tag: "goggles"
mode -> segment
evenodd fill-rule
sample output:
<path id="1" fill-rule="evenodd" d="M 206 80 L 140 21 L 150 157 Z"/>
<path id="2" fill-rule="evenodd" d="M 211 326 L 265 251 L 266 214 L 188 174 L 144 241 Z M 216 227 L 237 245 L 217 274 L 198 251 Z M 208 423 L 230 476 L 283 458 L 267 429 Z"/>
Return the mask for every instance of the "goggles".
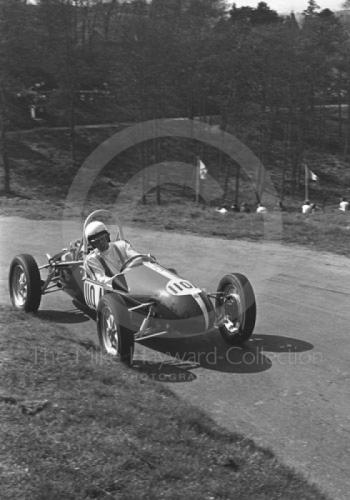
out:
<path id="1" fill-rule="evenodd" d="M 104 240 L 105 238 L 108 242 L 110 241 L 110 237 L 108 232 L 107 231 L 103 231 L 103 232 L 98 233 L 89 237 L 88 240 L 90 244 L 94 247 L 100 242 Z"/>

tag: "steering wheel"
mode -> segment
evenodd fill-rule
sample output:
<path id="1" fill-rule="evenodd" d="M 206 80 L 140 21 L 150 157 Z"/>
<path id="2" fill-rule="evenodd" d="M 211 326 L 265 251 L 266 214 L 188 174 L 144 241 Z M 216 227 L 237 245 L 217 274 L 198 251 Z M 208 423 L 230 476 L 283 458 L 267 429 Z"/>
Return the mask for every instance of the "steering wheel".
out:
<path id="1" fill-rule="evenodd" d="M 132 256 L 123 263 L 119 272 L 121 273 L 122 272 L 128 267 L 129 267 L 132 262 L 138 259 L 146 260 L 150 262 L 154 262 L 155 260 L 155 258 L 148 254 L 139 254 Z"/>

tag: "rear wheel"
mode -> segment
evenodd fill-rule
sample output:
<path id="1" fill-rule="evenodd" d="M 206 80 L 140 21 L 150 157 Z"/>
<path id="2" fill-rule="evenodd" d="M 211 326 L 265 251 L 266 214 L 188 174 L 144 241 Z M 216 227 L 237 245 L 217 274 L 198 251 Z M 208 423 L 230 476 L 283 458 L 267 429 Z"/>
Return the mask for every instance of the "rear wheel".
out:
<path id="1" fill-rule="evenodd" d="M 217 291 L 219 294 L 216 300 L 217 311 L 219 318 L 219 329 L 221 334 L 227 343 L 231 345 L 243 343 L 252 335 L 254 329 L 256 318 L 256 303 L 253 289 L 249 281 L 244 275 L 237 273 L 226 275 L 220 280 Z"/>
<path id="2" fill-rule="evenodd" d="M 27 312 L 36 312 L 40 306 L 41 298 L 41 285 L 40 272 L 37 264 L 34 258 L 28 254 L 21 254 L 14 258 L 11 264 L 9 274 L 9 288 L 11 301 L 15 308 Z"/>
<path id="3" fill-rule="evenodd" d="M 100 344 L 103 350 L 107 353 L 113 356 L 119 357 L 121 361 L 130 366 L 132 363 L 134 348 L 134 341 L 133 334 L 129 327 L 129 313 L 123 300 L 116 294 L 109 293 L 101 298 L 98 305 L 97 314 L 97 328 Z"/>

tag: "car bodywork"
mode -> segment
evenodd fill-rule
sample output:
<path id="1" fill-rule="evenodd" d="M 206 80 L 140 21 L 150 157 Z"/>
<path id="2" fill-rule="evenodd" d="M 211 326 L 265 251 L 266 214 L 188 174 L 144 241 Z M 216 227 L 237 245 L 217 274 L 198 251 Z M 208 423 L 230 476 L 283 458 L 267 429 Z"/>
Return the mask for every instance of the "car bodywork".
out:
<path id="1" fill-rule="evenodd" d="M 11 299 L 15 307 L 26 310 L 35 310 L 39 307 L 41 296 L 61 290 L 69 294 L 78 306 L 97 318 L 100 341 L 105 350 L 111 354 L 120 354 L 120 343 L 122 336 L 128 335 L 128 349 L 135 341 L 144 340 L 157 336 L 184 336 L 207 332 L 218 326 L 227 341 L 231 344 L 234 340 L 246 340 L 254 329 L 256 309 L 254 293 L 250 284 L 244 276 L 236 274 L 228 275 L 221 280 L 217 292 L 207 293 L 174 271 L 161 265 L 150 254 L 142 254 L 132 257 L 113 278 L 109 283 L 102 283 L 95 279 L 87 270 L 84 261 L 90 250 L 88 242 L 85 237 L 85 228 L 90 221 L 107 214 L 105 210 L 97 210 L 88 216 L 84 224 L 82 238 L 53 256 L 47 255 L 48 263 L 38 267 L 32 257 L 27 255 L 16 256 L 11 265 L 9 279 Z M 116 238 L 123 238 L 123 233 L 119 223 Z"/>

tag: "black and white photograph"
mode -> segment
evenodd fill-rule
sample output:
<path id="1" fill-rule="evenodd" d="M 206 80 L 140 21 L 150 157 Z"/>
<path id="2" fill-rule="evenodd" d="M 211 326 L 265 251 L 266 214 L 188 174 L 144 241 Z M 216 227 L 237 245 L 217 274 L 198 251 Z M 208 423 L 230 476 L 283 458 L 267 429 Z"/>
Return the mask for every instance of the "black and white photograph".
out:
<path id="1" fill-rule="evenodd" d="M 350 0 L 0 0 L 0 500 L 349 500 L 350 494 Z"/>

